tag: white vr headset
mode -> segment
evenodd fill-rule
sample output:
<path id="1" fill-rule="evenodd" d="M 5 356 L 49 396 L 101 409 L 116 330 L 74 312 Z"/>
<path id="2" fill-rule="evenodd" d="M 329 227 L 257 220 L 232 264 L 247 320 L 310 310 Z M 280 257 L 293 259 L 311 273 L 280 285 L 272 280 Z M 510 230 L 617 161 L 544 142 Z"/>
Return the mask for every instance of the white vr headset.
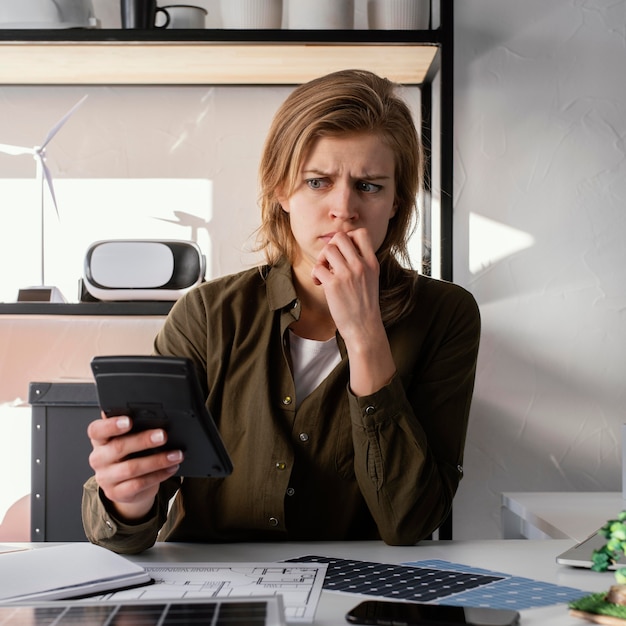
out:
<path id="1" fill-rule="evenodd" d="M 106 240 L 93 243 L 87 251 L 84 263 L 83 285 L 89 295 L 98 300 L 107 301 L 135 301 L 139 300 L 162 301 L 174 300 L 204 281 L 206 265 L 205 258 L 196 242 L 172 240 Z"/>

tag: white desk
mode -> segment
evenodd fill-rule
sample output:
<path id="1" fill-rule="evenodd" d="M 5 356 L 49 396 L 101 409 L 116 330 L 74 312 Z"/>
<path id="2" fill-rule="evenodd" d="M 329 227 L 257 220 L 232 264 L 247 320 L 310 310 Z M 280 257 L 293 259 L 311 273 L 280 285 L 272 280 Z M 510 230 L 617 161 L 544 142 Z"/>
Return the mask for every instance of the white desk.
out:
<path id="1" fill-rule="evenodd" d="M 272 562 L 307 555 L 317 555 L 392 563 L 412 562 L 427 559 L 439 559 L 581 589 L 589 592 L 607 590 L 614 580 L 613 574 L 592 572 L 559 566 L 554 562 L 557 555 L 571 545 L 571 540 L 536 541 L 522 540 L 486 540 L 482 541 L 439 541 L 425 542 L 415 547 L 390 547 L 381 542 L 246 544 L 177 544 L 163 543 L 131 559 L 140 563 L 165 562 Z M 314 623 L 318 626 L 340 626 L 346 623 L 344 614 L 361 600 L 360 596 L 323 591 Z M 522 626 L 583 626 L 586 622 L 570 617 L 565 603 L 543 608 L 522 611 Z"/>
<path id="2" fill-rule="evenodd" d="M 597 530 L 609 519 L 615 519 L 620 512 L 626 508 L 626 503 L 622 498 L 621 492 L 507 492 L 502 494 L 501 509 L 502 535 L 504 539 L 568 539 L 578 542 L 586 538 Z"/>

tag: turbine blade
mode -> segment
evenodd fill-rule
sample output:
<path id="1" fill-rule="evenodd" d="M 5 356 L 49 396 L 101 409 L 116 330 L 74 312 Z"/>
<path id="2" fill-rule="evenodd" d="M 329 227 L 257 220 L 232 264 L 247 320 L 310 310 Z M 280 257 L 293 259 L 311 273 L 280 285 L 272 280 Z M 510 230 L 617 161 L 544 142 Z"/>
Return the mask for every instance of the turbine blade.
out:
<path id="1" fill-rule="evenodd" d="M 18 146 L 4 144 L 0 144 L 0 152 L 12 155 L 32 154 L 36 153 L 34 148 L 30 148 Z"/>
<path id="2" fill-rule="evenodd" d="M 87 99 L 88 95 L 85 95 L 52 127 L 41 146 L 43 150 L 61 128 L 74 113 L 83 103 Z"/>
<path id="3" fill-rule="evenodd" d="M 52 177 L 50 171 L 45 162 L 45 156 L 38 152 L 38 156 L 43 176 L 46 182 L 51 195 L 52 199 L 58 219 L 60 220 L 60 216 L 57 204 L 53 183 Z"/>

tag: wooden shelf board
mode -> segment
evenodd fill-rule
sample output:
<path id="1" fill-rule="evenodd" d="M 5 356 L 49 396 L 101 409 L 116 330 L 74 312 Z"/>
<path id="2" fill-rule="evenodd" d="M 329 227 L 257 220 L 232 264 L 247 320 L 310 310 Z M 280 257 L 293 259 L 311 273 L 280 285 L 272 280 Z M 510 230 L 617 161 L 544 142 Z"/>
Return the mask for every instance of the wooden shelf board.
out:
<path id="1" fill-rule="evenodd" d="M 355 68 L 368 69 L 402 84 L 422 84 L 439 50 L 439 45 L 382 43 L 378 44 L 296 43 L 271 44 L 186 42 L 31 42 L 0 42 L 0 84 L 28 85 L 95 84 L 111 84 L 122 85 L 211 84 L 232 85 L 239 84 L 262 85 L 299 84 L 321 75 L 341 69 Z"/>

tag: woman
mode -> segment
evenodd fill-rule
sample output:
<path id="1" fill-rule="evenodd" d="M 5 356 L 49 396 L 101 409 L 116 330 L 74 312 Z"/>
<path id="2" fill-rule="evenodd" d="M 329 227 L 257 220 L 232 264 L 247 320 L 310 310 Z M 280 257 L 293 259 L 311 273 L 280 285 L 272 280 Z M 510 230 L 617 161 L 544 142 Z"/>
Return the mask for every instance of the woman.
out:
<path id="1" fill-rule="evenodd" d="M 183 456 L 178 450 L 128 460 L 129 453 L 162 445 L 167 435 L 159 430 L 130 435 L 128 417 L 98 420 L 88 426 L 93 448 L 89 461 L 96 474 L 84 485 L 83 518 L 89 540 L 120 552 L 139 552 L 160 539 L 183 541 L 334 540 L 382 538 L 388 544 L 413 544 L 433 532 L 448 515 L 462 472 L 462 460 L 480 333 L 479 311 L 472 296 L 458 286 L 424 277 L 407 268 L 407 239 L 421 178 L 421 148 L 409 109 L 389 81 L 365 71 L 341 71 L 297 87 L 277 112 L 266 142 L 260 168 L 262 221 L 258 236 L 268 264 L 201 285 L 175 304 L 154 344 L 156 354 L 186 356 L 195 362 L 207 395 L 207 403 L 234 463 L 233 475 L 221 479 L 173 477 Z"/>

